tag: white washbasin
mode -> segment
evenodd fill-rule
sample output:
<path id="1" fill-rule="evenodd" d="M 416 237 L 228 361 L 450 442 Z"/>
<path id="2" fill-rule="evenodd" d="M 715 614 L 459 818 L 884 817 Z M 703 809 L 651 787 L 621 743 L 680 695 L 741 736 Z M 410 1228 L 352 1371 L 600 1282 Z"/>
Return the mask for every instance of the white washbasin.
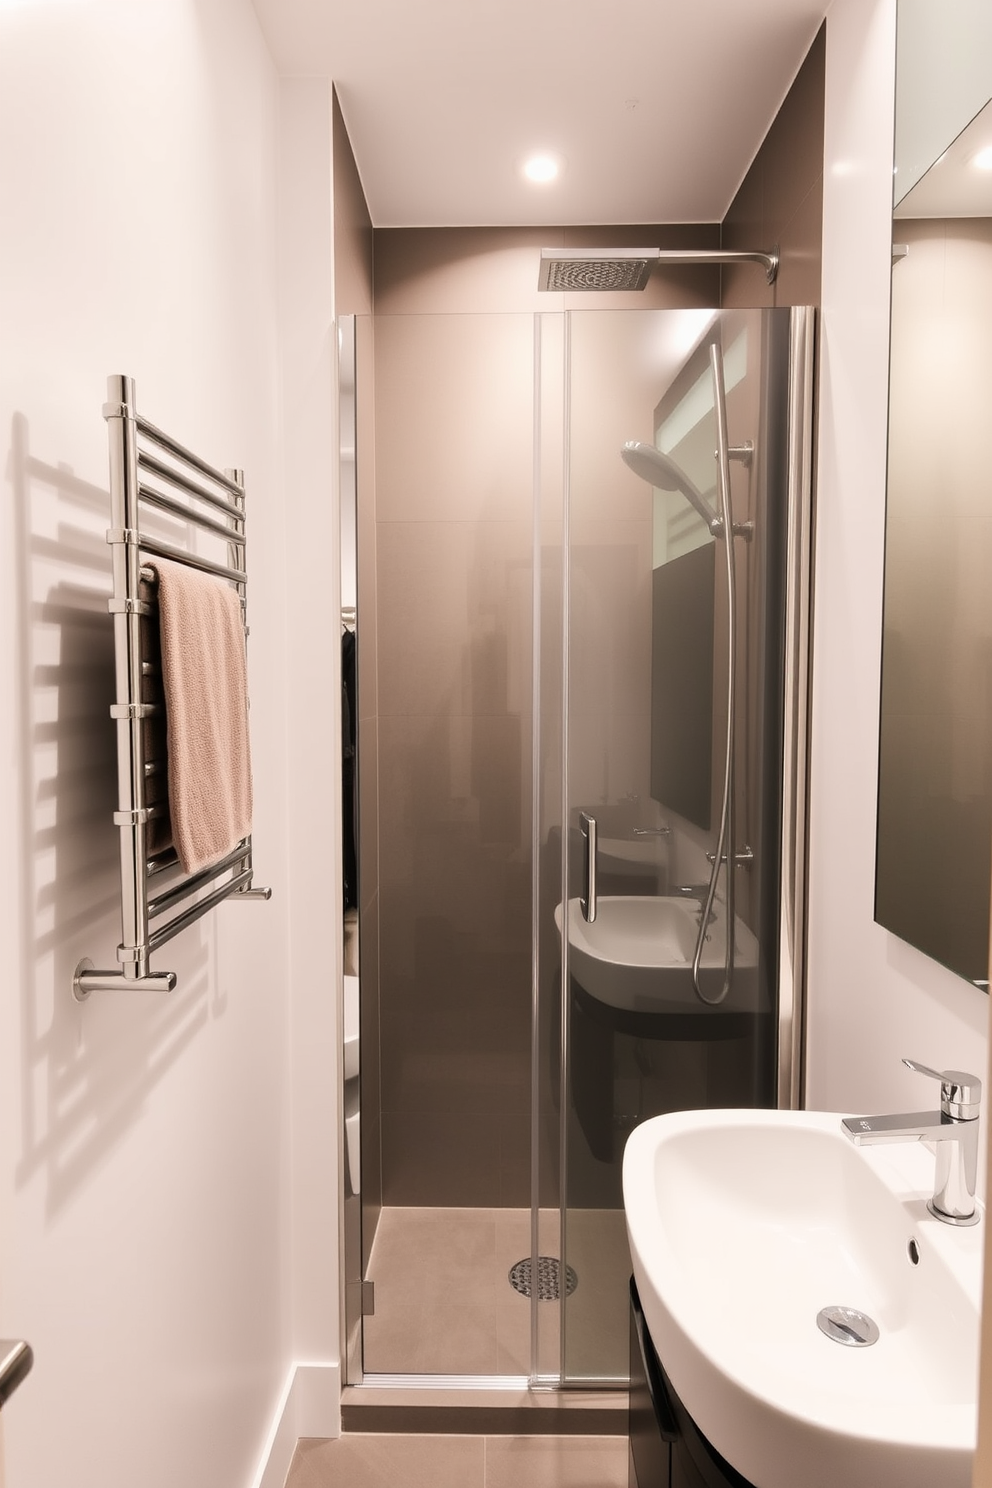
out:
<path id="1" fill-rule="evenodd" d="M 736 1469 L 761 1488 L 970 1488 L 976 1425 L 983 1224 L 957 1229 L 930 1217 L 925 1206 L 933 1187 L 934 1158 L 919 1142 L 858 1149 L 841 1133 L 841 1116 L 807 1111 L 683 1111 L 645 1121 L 628 1138 L 623 1167 L 624 1201 L 635 1277 L 649 1331 L 674 1388 L 704 1434 Z M 879 1340 L 867 1347 L 847 1347 L 824 1336 L 815 1322 L 821 1308 L 837 1305 L 857 1309 L 878 1324 Z"/>
<path id="2" fill-rule="evenodd" d="M 577 897 L 568 901 L 569 972 L 593 998 L 616 1008 L 642 1012 L 706 1011 L 695 992 L 691 978 L 701 905 L 697 900 L 672 896 L 599 896 L 595 921 L 585 921 Z M 738 919 L 735 949 L 735 974 L 730 993 L 717 1011 L 755 1011 L 761 1006 L 757 975 L 757 944 L 751 931 Z M 705 942 L 701 966 L 710 981 L 703 984 L 710 996 L 719 992 L 726 945 L 726 916 L 718 911 Z M 555 921 L 560 937 L 562 929 L 562 905 L 556 906 Z"/>

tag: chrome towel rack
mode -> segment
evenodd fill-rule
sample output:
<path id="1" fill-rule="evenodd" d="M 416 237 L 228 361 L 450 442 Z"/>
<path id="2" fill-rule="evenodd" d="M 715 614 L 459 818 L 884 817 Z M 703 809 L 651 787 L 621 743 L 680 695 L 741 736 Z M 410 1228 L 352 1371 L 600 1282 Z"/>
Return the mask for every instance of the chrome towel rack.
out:
<path id="1" fill-rule="evenodd" d="M 270 888 L 253 888 L 252 840 L 249 834 L 219 861 L 184 877 L 174 847 L 155 840 L 169 814 L 163 786 L 167 762 L 162 744 L 164 711 L 157 658 L 150 642 L 150 625 L 155 613 L 155 574 L 141 555 L 171 559 L 233 584 L 239 594 L 247 638 L 244 477 L 240 469 L 217 470 L 137 413 L 134 380 L 117 375 L 108 378 L 108 400 L 103 409 L 110 441 L 111 527 L 106 536 L 112 550 L 113 595 L 108 604 L 115 626 L 116 701 L 110 710 L 117 727 L 118 809 L 113 815 L 120 834 L 122 940 L 117 952 L 118 970 L 97 970 L 87 957 L 80 961 L 73 975 L 73 996 L 80 1002 L 96 990 L 174 990 L 176 973 L 151 971 L 150 955 L 226 898 L 270 898 Z M 171 518 L 226 550 L 226 562 L 190 550 L 149 529 L 149 512 L 160 513 L 159 526 L 166 529 Z"/>

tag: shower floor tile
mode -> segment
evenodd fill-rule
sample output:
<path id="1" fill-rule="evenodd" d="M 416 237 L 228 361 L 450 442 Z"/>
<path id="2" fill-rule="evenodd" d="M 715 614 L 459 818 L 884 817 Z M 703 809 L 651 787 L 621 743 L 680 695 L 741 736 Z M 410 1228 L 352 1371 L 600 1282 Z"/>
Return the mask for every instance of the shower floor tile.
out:
<path id="1" fill-rule="evenodd" d="M 498 1372 L 497 1297 L 497 1213 L 494 1209 L 384 1208 L 380 1216 L 367 1274 L 375 1288 L 375 1313 L 364 1322 L 364 1368 L 366 1373 L 460 1374 L 491 1375 Z"/>
<path id="2" fill-rule="evenodd" d="M 364 1369 L 366 1374 L 525 1375 L 530 1374 L 530 1301 L 512 1289 L 507 1276 L 512 1265 L 531 1254 L 529 1209 L 431 1208 L 383 1208 L 367 1273 L 375 1288 L 375 1313 L 364 1322 Z M 622 1211 L 576 1211 L 568 1214 L 569 1262 L 579 1274 L 579 1286 L 568 1302 L 568 1362 L 570 1374 L 624 1378 L 627 1370 L 627 1282 L 630 1266 Z M 541 1372 L 558 1373 L 560 1304 L 546 1301 L 539 1306 L 539 1365 Z M 559 1215 L 549 1209 L 540 1216 L 540 1253 L 559 1255 Z"/>

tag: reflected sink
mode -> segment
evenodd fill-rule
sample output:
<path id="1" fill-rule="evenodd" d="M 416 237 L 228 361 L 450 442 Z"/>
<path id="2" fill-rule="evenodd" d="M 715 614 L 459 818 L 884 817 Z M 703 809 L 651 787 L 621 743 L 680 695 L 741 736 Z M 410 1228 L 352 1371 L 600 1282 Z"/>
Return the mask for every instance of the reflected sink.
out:
<path id="1" fill-rule="evenodd" d="M 697 900 L 671 896 L 599 896 L 596 921 L 589 923 L 583 918 L 578 898 L 569 900 L 569 973 L 591 996 L 612 1007 L 638 1012 L 708 1012 L 696 995 L 691 978 L 701 905 Z M 757 979 L 757 944 L 751 931 L 738 919 L 735 952 L 735 977 L 728 998 L 712 1012 L 755 1011 L 760 1007 Z M 710 926 L 701 964 L 704 972 L 717 981 L 713 991 L 718 993 L 725 952 L 726 916 L 719 911 Z M 555 909 L 555 921 L 560 937 L 562 928 L 561 904 Z"/>
<path id="2" fill-rule="evenodd" d="M 668 861 L 668 839 L 659 835 L 652 834 L 641 837 L 624 838 L 598 837 L 598 850 L 600 871 L 613 874 L 640 873 L 650 870 L 659 871 Z"/>
<path id="3" fill-rule="evenodd" d="M 841 1115 L 810 1112 L 713 1110 L 682 1112 L 646 1120 L 628 1139 L 623 1166 L 624 1202 L 636 1284 L 656 1351 L 686 1409 L 719 1452 L 754 1485 L 781 1488 L 970 1488 L 976 1424 L 983 1229 L 943 1225 L 925 1210 L 933 1188 L 934 1156 L 920 1143 L 858 1149 L 841 1134 Z M 857 1309 L 878 1324 L 878 1341 L 866 1347 L 844 1346 L 819 1331 L 816 1314 L 830 1305 Z"/>

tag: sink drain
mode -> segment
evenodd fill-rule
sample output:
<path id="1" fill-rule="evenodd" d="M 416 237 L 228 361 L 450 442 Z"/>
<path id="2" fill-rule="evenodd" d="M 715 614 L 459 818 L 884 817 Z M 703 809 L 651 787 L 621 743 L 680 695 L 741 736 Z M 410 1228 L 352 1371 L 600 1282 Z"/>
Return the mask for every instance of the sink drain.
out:
<path id="1" fill-rule="evenodd" d="M 537 1263 L 537 1295 L 539 1301 L 558 1301 L 561 1295 L 561 1263 L 556 1257 L 540 1256 Z M 513 1265 L 508 1274 L 511 1286 L 519 1293 L 528 1298 L 532 1296 L 533 1285 L 532 1270 L 532 1257 L 526 1257 Z M 566 1295 L 571 1295 L 577 1287 L 577 1275 L 571 1266 L 565 1266 Z"/>
<path id="2" fill-rule="evenodd" d="M 879 1334 L 878 1326 L 869 1316 L 857 1310 L 842 1306 L 830 1306 L 822 1309 L 817 1315 L 817 1326 L 831 1340 L 847 1346 L 856 1347 L 866 1347 L 877 1341 Z"/>

